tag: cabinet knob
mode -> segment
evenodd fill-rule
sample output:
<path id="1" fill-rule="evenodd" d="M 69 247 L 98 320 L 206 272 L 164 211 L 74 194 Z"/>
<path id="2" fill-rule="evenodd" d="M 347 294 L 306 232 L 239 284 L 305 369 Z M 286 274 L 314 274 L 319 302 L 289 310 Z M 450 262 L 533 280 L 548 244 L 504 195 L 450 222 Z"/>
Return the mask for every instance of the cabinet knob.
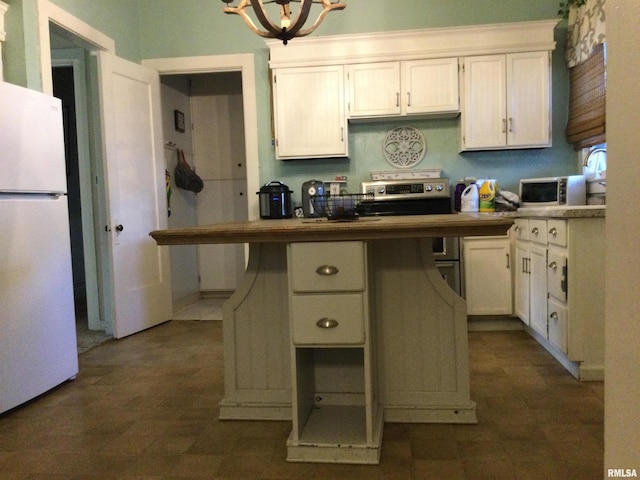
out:
<path id="1" fill-rule="evenodd" d="M 555 271 L 557 268 L 557 263 L 554 261 L 550 263 L 548 267 L 551 269 Z"/>
<path id="2" fill-rule="evenodd" d="M 318 267 L 317 266 L 316 272 L 317 274 L 326 276 L 335 275 L 339 272 L 339 270 L 336 266 L 332 265 L 322 265 Z"/>
<path id="3" fill-rule="evenodd" d="M 538 227 L 534 227 L 531 231 L 532 234 L 534 235 L 538 235 L 539 231 Z"/>
<path id="4" fill-rule="evenodd" d="M 339 324 L 337 320 L 325 317 L 324 317 L 315 322 L 317 327 L 327 329 L 336 328 Z"/>
<path id="5" fill-rule="evenodd" d="M 549 318 L 553 320 L 557 320 L 558 318 L 558 314 L 556 312 L 552 312 L 549 316 Z"/>
<path id="6" fill-rule="evenodd" d="M 558 232 L 556 228 L 554 227 L 550 229 L 548 233 L 553 236 L 555 237 L 556 236 Z"/>

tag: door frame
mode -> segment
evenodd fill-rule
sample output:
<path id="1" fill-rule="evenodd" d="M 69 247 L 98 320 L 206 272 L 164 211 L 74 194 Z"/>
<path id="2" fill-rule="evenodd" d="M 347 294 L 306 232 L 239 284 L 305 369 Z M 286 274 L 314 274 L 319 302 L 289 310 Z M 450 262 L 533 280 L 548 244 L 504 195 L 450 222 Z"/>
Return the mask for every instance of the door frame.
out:
<path id="1" fill-rule="evenodd" d="M 167 75 L 181 75 L 209 73 L 240 72 L 242 77 L 242 89 L 244 118 L 247 192 L 259 190 L 258 131 L 255 68 L 254 54 L 231 54 L 223 55 L 146 59 L 142 61 L 142 65 L 157 71 L 160 76 Z M 258 196 L 247 195 L 248 220 L 258 220 L 259 212 Z"/>
<path id="2" fill-rule="evenodd" d="M 90 149 L 90 136 L 86 74 L 85 50 L 81 48 L 54 51 L 52 55 L 52 68 L 61 67 L 71 67 L 73 71 L 73 78 L 76 109 L 76 126 L 82 231 L 82 238 L 84 262 L 88 328 L 92 330 L 105 330 L 104 315 L 100 315 L 100 289 L 98 279 L 98 267 L 94 213 L 96 209 L 94 198 L 93 164 Z"/>
<path id="3" fill-rule="evenodd" d="M 115 55 L 115 41 L 101 32 L 47 0 L 37 0 L 37 9 L 40 46 L 40 67 L 43 93 L 53 95 L 53 81 L 51 73 L 52 62 L 50 40 L 50 23 L 55 24 L 70 33 L 79 44 L 85 45 L 87 50 L 91 51 L 98 50 L 107 52 Z"/>
<path id="4" fill-rule="evenodd" d="M 108 254 L 103 240 L 99 240 L 99 226 L 104 224 L 104 193 L 102 180 L 92 179 L 96 172 L 102 171 L 98 149 L 89 147 L 90 167 L 81 172 L 81 202 L 83 214 L 82 223 L 85 252 L 85 274 L 87 285 L 87 300 L 89 329 L 109 331 L 112 327 L 112 312 L 109 307 L 112 294 Z M 92 54 L 98 51 L 104 51 L 115 55 L 115 41 L 101 32 L 47 0 L 37 0 L 38 29 L 40 44 L 40 58 L 41 84 L 43 93 L 53 95 L 53 82 L 52 67 L 60 64 L 56 59 L 52 59 L 50 36 L 51 24 L 61 28 L 69 37 L 69 44 Z M 73 58 L 75 87 L 86 92 L 86 103 L 92 102 L 90 96 L 98 92 L 90 92 L 91 87 L 82 79 L 79 83 L 76 74 L 76 67 L 83 67 L 85 71 L 96 67 Z M 101 128 L 90 120 L 88 111 L 85 118 L 89 125 L 94 125 L 90 128 Z M 93 138 L 102 137 L 95 132 L 87 131 L 87 135 Z M 92 185 L 91 190 L 83 189 L 82 185 Z M 96 268 L 87 270 L 86 265 L 95 265 Z M 87 253 L 92 253 L 92 258 L 87 259 Z"/>

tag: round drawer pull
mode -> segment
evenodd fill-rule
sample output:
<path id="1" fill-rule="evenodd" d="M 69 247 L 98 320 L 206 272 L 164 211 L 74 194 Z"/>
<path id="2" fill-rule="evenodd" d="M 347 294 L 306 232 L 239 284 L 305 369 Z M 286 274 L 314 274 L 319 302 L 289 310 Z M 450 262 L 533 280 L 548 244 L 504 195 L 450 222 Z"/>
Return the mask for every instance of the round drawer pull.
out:
<path id="1" fill-rule="evenodd" d="M 556 312 L 552 312 L 549 316 L 552 320 L 557 320 L 558 318 L 558 314 Z"/>
<path id="2" fill-rule="evenodd" d="M 555 271 L 557 268 L 557 263 L 554 261 L 549 264 L 549 268 Z"/>
<path id="3" fill-rule="evenodd" d="M 336 275 L 339 271 L 337 267 L 333 265 L 322 265 L 316 268 L 316 274 L 328 276 L 332 275 Z"/>
<path id="4" fill-rule="evenodd" d="M 536 235 L 540 232 L 539 231 L 538 227 L 534 227 L 531 231 L 532 234 Z"/>
<path id="5" fill-rule="evenodd" d="M 554 227 L 550 229 L 548 233 L 553 236 L 555 237 L 556 236 L 558 232 L 556 228 Z"/>
<path id="6" fill-rule="evenodd" d="M 337 320 L 325 317 L 320 319 L 315 323 L 317 327 L 327 329 L 336 328 L 339 324 Z"/>

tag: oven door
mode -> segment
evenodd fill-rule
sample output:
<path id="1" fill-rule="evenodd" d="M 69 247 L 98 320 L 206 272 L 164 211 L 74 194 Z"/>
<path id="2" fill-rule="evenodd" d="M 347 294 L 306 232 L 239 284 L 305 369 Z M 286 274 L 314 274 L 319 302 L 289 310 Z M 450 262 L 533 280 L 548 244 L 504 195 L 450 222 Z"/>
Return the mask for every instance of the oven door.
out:
<path id="1" fill-rule="evenodd" d="M 462 296 L 462 291 L 460 269 L 460 261 L 436 261 L 436 265 L 440 273 L 443 278 L 454 291 L 460 296 Z"/>
<path id="2" fill-rule="evenodd" d="M 450 260 L 460 260 L 459 243 L 459 237 L 435 237 L 432 239 L 433 247 L 433 256 L 435 261 Z"/>

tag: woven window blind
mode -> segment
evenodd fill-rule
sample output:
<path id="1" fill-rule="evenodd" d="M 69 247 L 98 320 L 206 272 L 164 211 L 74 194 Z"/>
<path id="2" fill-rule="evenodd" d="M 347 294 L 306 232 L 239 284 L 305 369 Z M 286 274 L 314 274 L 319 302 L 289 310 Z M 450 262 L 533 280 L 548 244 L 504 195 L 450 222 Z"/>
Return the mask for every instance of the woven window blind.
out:
<path id="1" fill-rule="evenodd" d="M 574 145 L 575 151 L 606 142 L 606 85 L 605 48 L 602 43 L 595 47 L 590 57 L 582 63 L 569 69 L 570 80 L 569 118 L 566 130 L 567 141 Z"/>

